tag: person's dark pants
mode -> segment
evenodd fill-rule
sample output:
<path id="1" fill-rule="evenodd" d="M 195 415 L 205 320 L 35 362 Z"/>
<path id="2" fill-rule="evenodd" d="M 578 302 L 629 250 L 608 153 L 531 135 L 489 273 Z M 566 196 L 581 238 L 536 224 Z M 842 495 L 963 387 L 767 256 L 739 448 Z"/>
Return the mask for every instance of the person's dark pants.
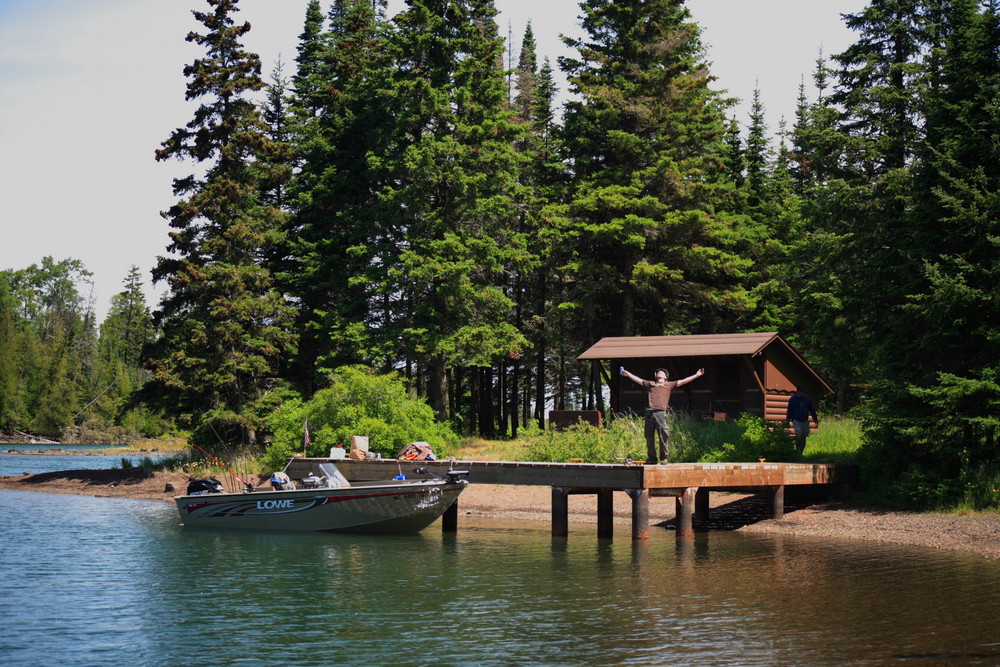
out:
<path id="1" fill-rule="evenodd" d="M 653 410 L 647 409 L 645 420 L 645 435 L 647 447 L 647 463 L 667 462 L 668 458 L 669 438 L 669 429 L 666 412 L 662 410 Z M 656 441 L 657 433 L 659 437 L 659 456 L 657 456 Z"/>

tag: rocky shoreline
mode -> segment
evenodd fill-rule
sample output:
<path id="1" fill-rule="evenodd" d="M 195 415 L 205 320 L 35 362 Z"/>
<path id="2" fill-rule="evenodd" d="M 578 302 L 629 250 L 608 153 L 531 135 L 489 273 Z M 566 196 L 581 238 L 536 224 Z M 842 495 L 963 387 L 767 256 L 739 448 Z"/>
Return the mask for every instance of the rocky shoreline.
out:
<path id="1" fill-rule="evenodd" d="M 1000 518 L 995 515 L 965 516 L 947 514 L 898 512 L 839 503 L 818 503 L 786 501 L 786 514 L 782 520 L 768 519 L 769 504 L 762 497 L 742 494 L 712 493 L 709 530 L 736 530 L 749 533 L 801 536 L 915 546 L 972 553 L 991 559 L 1000 558 Z M 73 470 L 14 476 L 0 476 L 0 489 L 168 501 L 185 490 L 189 476 L 179 472 L 147 473 L 137 468 L 105 470 Z M 549 487 L 472 484 L 460 498 L 460 511 L 464 516 L 517 521 L 549 522 L 551 518 L 551 492 Z M 669 530 L 675 527 L 675 504 L 672 498 L 655 497 L 650 500 L 650 520 L 653 525 Z M 569 519 L 571 523 L 593 523 L 597 521 L 593 496 L 570 496 Z M 631 501 L 623 492 L 614 495 L 615 523 L 628 525 L 631 520 Z"/>

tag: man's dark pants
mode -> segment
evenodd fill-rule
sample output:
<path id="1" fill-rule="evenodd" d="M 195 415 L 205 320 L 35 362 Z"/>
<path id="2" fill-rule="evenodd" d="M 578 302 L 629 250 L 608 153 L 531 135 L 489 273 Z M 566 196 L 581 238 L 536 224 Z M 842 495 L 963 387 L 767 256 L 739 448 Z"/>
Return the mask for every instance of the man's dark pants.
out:
<path id="1" fill-rule="evenodd" d="M 647 462 L 655 463 L 660 461 L 664 462 L 668 461 L 669 430 L 666 411 L 647 409 L 645 419 L 645 435 L 647 447 Z M 659 436 L 659 457 L 657 457 L 656 440 L 657 432 Z"/>

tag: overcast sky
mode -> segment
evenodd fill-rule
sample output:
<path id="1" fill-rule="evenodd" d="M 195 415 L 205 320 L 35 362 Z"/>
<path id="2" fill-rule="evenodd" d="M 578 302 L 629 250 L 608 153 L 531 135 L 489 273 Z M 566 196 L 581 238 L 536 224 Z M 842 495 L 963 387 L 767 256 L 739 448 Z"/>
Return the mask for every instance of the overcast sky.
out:
<path id="1" fill-rule="evenodd" d="M 171 179 L 188 173 L 191 167 L 177 162 L 155 163 L 152 153 L 171 131 L 189 122 L 195 105 L 185 102 L 182 67 L 203 53 L 183 39 L 189 30 L 201 28 L 190 12 L 207 6 L 199 0 L 0 0 L 0 245 L 0 269 L 20 269 L 46 257 L 80 259 L 94 275 L 93 301 L 99 317 L 104 318 L 112 296 L 120 290 L 132 264 L 147 275 L 167 246 L 167 225 L 158 213 L 172 205 Z M 791 124 L 800 81 L 804 78 L 811 95 L 811 75 L 821 46 L 826 55 L 842 51 L 854 40 L 839 15 L 858 12 L 867 4 L 862 0 L 689 0 L 688 7 L 701 27 L 718 87 L 745 101 L 736 111 L 739 122 L 746 122 L 746 102 L 758 86 L 772 131 L 782 116 Z M 280 54 L 290 75 L 307 0 L 241 0 L 239 18 L 253 24 L 244 45 L 260 55 L 267 78 Z M 531 20 L 541 58 L 548 56 L 555 68 L 558 56 L 566 54 L 558 35 L 579 36 L 577 0 L 497 0 L 501 33 L 506 37 L 509 24 L 517 50 L 527 21 Z M 146 285 L 151 308 L 161 289 Z M 390 0 L 392 14 L 403 6 L 402 0 Z"/>

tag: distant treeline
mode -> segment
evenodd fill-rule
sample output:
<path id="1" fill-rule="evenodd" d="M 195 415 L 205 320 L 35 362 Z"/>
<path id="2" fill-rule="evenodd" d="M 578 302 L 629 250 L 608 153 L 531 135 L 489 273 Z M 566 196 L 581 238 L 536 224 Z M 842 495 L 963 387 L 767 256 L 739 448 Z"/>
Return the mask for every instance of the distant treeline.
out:
<path id="1" fill-rule="evenodd" d="M 462 432 L 508 437 L 530 420 L 543 420 L 544 406 L 593 408 L 600 381 L 574 357 L 603 336 L 780 330 L 833 382 L 840 406 L 857 409 L 865 420 L 872 483 L 887 497 L 913 503 L 937 503 L 976 490 L 975 504 L 998 504 L 996 442 L 1000 419 L 998 260 L 1000 197 L 1000 27 L 995 2 L 878 0 L 845 19 L 857 41 L 842 53 L 816 59 L 812 87 L 801 86 L 795 118 L 770 128 L 758 94 L 746 119 L 732 117 L 732 101 L 716 88 L 697 26 L 680 0 L 581 1 L 582 39 L 566 39 L 574 55 L 558 60 L 571 89 L 561 109 L 551 61 L 539 58 L 530 23 L 515 55 L 499 36 L 492 0 L 410 0 L 402 14 L 388 18 L 381 0 L 309 1 L 293 68 L 278 62 L 266 84 L 257 55 L 244 51 L 236 0 L 211 0 L 195 15 L 205 29 L 188 36 L 205 54 L 187 67 L 187 98 L 199 103 L 190 123 L 169 133 L 156 158 L 189 160 L 194 175 L 174 181 L 178 202 L 165 214 L 172 229 L 169 253 L 153 271 L 170 288 L 155 313 L 142 365 L 151 376 L 134 399 L 192 430 L 199 439 L 256 442 L 266 438 L 267 416 L 282 398 L 321 390 L 331 371 L 351 363 L 400 372 L 412 389 Z"/>
<path id="2" fill-rule="evenodd" d="M 123 291 L 113 297 L 107 317 L 100 325 L 95 321 L 93 304 L 85 298 L 91 275 L 79 260 L 70 259 L 59 261 L 49 257 L 24 269 L 0 271 L 0 431 L 7 435 L 20 431 L 71 441 L 119 442 L 165 433 L 170 423 L 148 407 L 130 404 L 136 392 L 150 376 L 141 366 L 141 349 L 155 337 L 152 319 L 142 291 L 142 275 L 134 266 L 125 280 Z"/>

